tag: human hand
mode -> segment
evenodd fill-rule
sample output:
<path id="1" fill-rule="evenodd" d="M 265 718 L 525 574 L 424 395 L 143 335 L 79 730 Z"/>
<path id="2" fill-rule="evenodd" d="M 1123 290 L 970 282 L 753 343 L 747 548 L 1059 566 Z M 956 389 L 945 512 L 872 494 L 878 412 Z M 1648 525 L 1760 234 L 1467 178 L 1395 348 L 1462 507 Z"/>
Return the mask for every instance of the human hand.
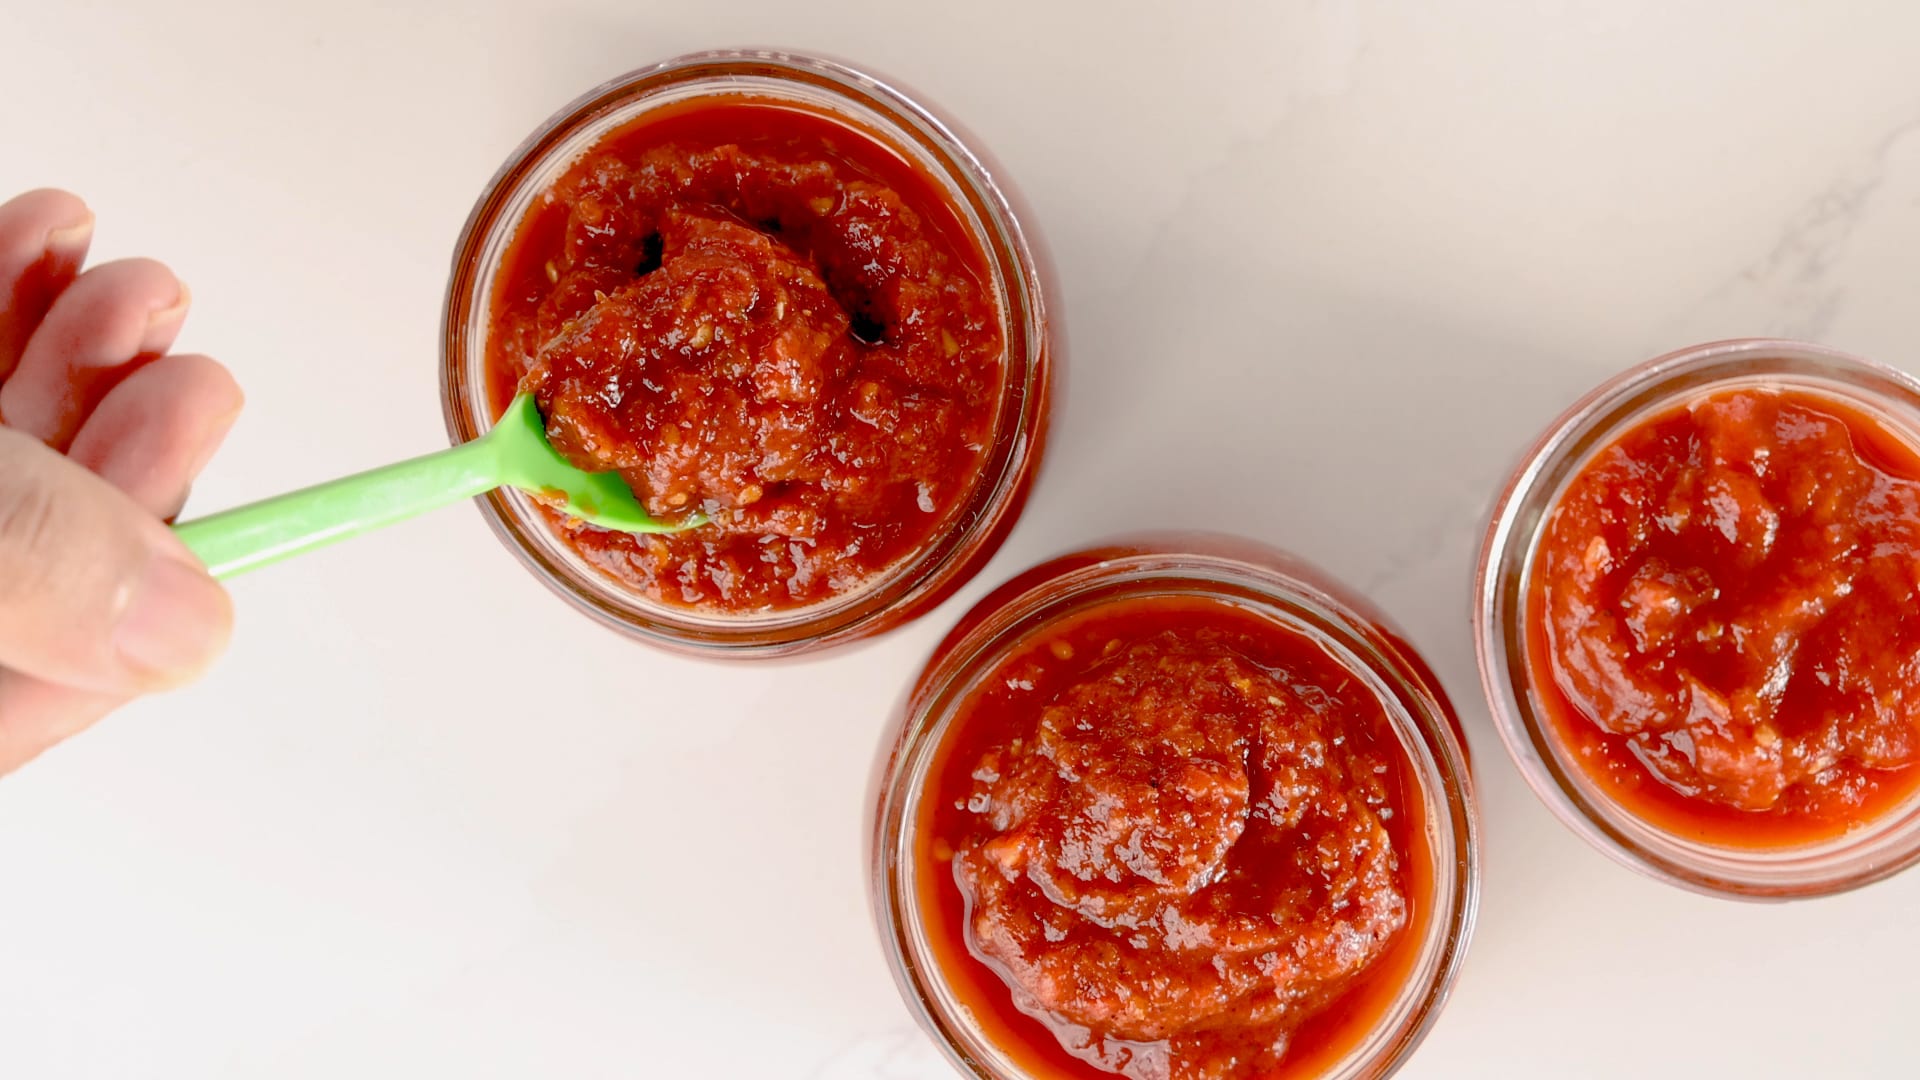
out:
<path id="1" fill-rule="evenodd" d="M 8 772 L 136 695 L 180 684 L 198 674 L 225 646 L 232 619 L 228 596 L 164 524 L 183 504 L 190 485 L 241 411 L 242 394 L 227 369 L 203 355 L 167 355 L 188 310 L 188 291 L 162 263 L 137 258 L 82 268 L 93 232 L 93 215 L 79 198 L 64 192 L 39 189 L 0 205 L 0 775 Z"/>

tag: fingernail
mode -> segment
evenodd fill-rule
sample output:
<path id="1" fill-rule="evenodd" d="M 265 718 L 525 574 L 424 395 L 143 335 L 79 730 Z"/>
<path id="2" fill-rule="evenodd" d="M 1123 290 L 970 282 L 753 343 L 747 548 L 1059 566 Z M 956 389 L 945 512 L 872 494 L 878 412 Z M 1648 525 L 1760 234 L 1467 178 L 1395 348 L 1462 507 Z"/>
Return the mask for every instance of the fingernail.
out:
<path id="1" fill-rule="evenodd" d="M 191 291 L 185 283 L 175 280 L 179 290 L 176 301 L 166 307 L 152 311 L 148 317 L 147 332 L 140 348 L 143 353 L 162 352 L 170 345 L 191 302 Z"/>
<path id="2" fill-rule="evenodd" d="M 203 670 L 223 648 L 230 629 L 231 607 L 225 591 L 201 569 L 165 555 L 154 555 L 114 631 L 114 644 L 125 663 L 145 678 L 161 685 L 179 682 Z"/>
<path id="3" fill-rule="evenodd" d="M 200 442 L 191 461 L 187 474 L 195 477 L 210 463 L 211 459 L 239 419 L 242 409 L 238 407 L 209 424 L 200 434 Z"/>
<path id="4" fill-rule="evenodd" d="M 89 210 L 85 219 L 77 223 L 53 229 L 48 232 L 45 244 L 46 250 L 59 254 L 68 254 L 82 250 L 90 243 L 95 227 L 95 216 Z"/>

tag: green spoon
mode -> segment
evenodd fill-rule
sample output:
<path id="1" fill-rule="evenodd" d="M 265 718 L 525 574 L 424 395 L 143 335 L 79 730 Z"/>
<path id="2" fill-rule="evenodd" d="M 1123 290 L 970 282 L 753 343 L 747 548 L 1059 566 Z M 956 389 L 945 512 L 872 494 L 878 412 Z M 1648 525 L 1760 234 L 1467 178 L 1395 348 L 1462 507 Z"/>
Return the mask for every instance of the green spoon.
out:
<path id="1" fill-rule="evenodd" d="M 617 472 L 589 473 L 576 468 L 549 445 L 539 410 L 531 395 L 521 393 L 489 432 L 466 444 L 177 525 L 174 531 L 217 577 L 224 578 L 372 530 L 391 525 L 436 508 L 509 486 L 562 503 L 566 512 L 598 527 L 634 533 L 673 532 L 704 523 L 698 515 L 681 523 L 662 523 L 649 515 Z"/>

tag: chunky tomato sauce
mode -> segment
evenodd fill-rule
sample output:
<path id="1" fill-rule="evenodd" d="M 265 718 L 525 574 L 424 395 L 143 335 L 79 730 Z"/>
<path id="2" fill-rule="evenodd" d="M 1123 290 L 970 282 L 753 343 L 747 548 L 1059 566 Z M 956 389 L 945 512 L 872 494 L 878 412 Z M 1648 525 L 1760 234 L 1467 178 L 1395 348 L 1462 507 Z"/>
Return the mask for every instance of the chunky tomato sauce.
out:
<path id="1" fill-rule="evenodd" d="M 1313 1075 L 1336 1061 L 1372 1028 L 1407 977 L 1432 901 L 1432 859 L 1425 836 L 1422 798 L 1382 705 L 1365 683 L 1315 643 L 1244 608 L 1214 600 L 1162 596 L 1112 602 L 1053 625 L 994 668 L 956 715 L 930 776 L 917 833 L 919 892 L 942 973 L 992 1038 L 1035 1076 L 1194 1080 Z"/>
<path id="2" fill-rule="evenodd" d="M 493 296 L 489 362 L 497 411 L 522 389 L 536 394 L 553 445 L 582 469 L 620 471 L 652 514 L 670 521 L 703 514 L 710 522 L 683 533 L 640 537 L 556 518 L 574 547 L 608 577 L 657 601 L 733 613 L 805 606 L 858 588 L 947 528 L 974 489 L 993 430 L 1004 375 L 999 314 L 979 250 L 933 183 L 882 142 L 833 119 L 751 99 L 714 98 L 674 106 L 614 132 L 568 169 L 519 225 Z"/>
<path id="3" fill-rule="evenodd" d="M 1537 555 L 1531 589 L 1531 663 L 1553 727 L 1583 768 L 1631 811 L 1671 831 L 1722 844 L 1752 846 L 1803 843 L 1839 834 L 1912 794 L 1920 779 L 1920 455 L 1879 421 L 1828 398 L 1795 392 L 1745 389 L 1718 392 L 1632 429 L 1603 451 L 1577 476 L 1552 512 Z"/>

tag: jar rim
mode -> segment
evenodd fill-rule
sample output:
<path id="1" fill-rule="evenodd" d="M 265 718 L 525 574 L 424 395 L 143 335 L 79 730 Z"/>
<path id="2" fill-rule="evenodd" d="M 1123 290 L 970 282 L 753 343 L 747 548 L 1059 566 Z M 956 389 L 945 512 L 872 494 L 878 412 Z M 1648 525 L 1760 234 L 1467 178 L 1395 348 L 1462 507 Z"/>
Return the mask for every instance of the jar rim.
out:
<path id="1" fill-rule="evenodd" d="M 969 611 L 932 655 L 907 694 L 878 777 L 870 855 L 872 901 L 882 943 L 897 986 L 919 1023 L 963 1073 L 986 1080 L 1012 1080 L 1025 1075 L 972 1020 L 970 1010 L 945 1006 L 939 959 L 920 941 L 927 929 L 914 872 L 918 817 L 936 755 L 950 735 L 950 721 L 976 688 L 976 679 L 1032 634 L 1057 621 L 1144 595 L 1165 595 L 1170 582 L 1187 594 L 1246 607 L 1315 642 L 1375 688 L 1425 802 L 1426 849 L 1433 863 L 1431 916 L 1425 921 L 1404 981 L 1379 1018 L 1339 1063 L 1335 1076 L 1382 1076 L 1397 1069 L 1429 1033 L 1452 990 L 1477 917 L 1480 876 L 1479 827 L 1464 739 L 1443 689 L 1416 653 L 1366 603 L 1287 554 L 1232 537 L 1188 533 L 1173 537 L 1151 534 L 1051 559 L 1011 579 Z"/>
<path id="2" fill-rule="evenodd" d="M 1567 486 L 1598 453 L 1637 424 L 1716 391 L 1748 386 L 1798 391 L 1823 396 L 1866 412 L 1920 448 L 1920 380 L 1888 366 L 1821 345 L 1784 339 L 1748 338 L 1712 342 L 1666 353 L 1628 369 L 1591 389 L 1554 420 L 1526 451 L 1495 501 L 1480 551 L 1473 600 L 1474 642 L 1482 689 L 1504 747 L 1532 791 L 1565 826 L 1621 865 L 1663 882 L 1706 895 L 1749 900 L 1786 900 L 1835 894 L 1882 880 L 1920 860 L 1920 792 L 1843 835 L 1799 844 L 1739 846 L 1706 842 L 1664 829 L 1615 801 L 1568 757 L 1536 697 L 1528 642 L 1530 582 L 1544 526 Z"/>
<path id="3" fill-rule="evenodd" d="M 1024 504 L 1043 444 L 1051 385 L 1050 326 L 1038 257 L 1008 195 L 980 154 L 934 111 L 878 77 L 825 57 L 773 50 L 721 49 L 688 54 L 627 72 L 588 90 L 548 118 L 511 153 L 480 194 L 455 244 L 441 322 L 441 403 L 450 439 L 457 444 L 479 436 L 493 423 L 485 379 L 487 328 L 499 256 L 517 231 L 526 207 L 564 168 L 607 134 L 662 106 L 703 97 L 738 96 L 832 115 L 900 154 L 941 191 L 983 258 L 1001 321 L 1003 380 L 993 437 L 972 490 L 922 546 L 854 588 L 814 603 L 768 612 L 722 615 L 648 600 L 592 570 L 556 536 L 524 494 L 500 489 L 477 500 L 490 529 L 542 584 L 600 624 L 648 643 L 708 657 L 739 658 L 794 655 L 881 633 L 927 610 L 973 575 L 1006 536 Z"/>

